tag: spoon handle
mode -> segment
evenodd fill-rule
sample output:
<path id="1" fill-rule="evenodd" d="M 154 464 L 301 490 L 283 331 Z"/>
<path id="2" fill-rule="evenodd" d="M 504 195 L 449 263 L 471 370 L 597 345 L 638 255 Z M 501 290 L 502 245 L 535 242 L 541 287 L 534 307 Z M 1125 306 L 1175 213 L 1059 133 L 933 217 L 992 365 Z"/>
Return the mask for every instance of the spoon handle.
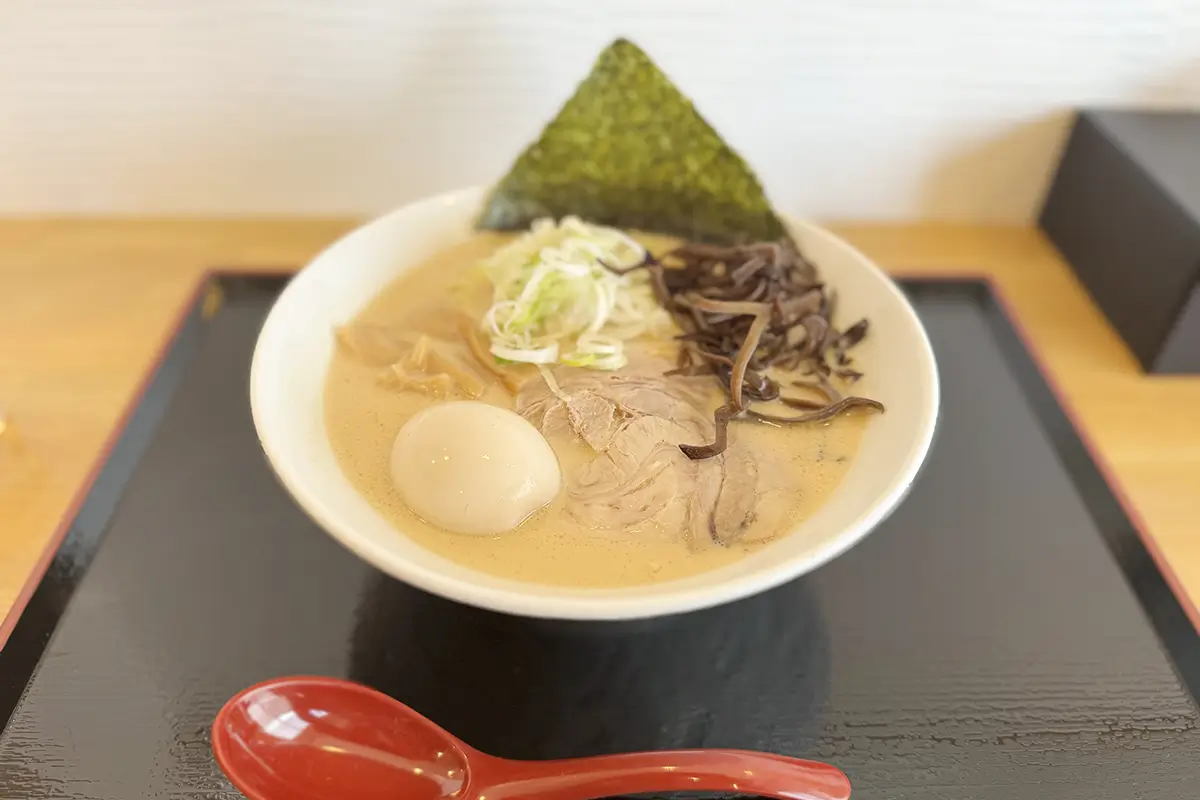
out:
<path id="1" fill-rule="evenodd" d="M 491 800 L 587 800 L 631 794 L 667 791 L 729 792 L 789 800 L 848 800 L 851 792 L 849 780 L 839 769 L 827 764 L 764 753 L 732 750 L 686 750 L 656 752 L 539 762 L 493 762 L 483 769 L 480 783 L 491 784 L 480 790 Z"/>

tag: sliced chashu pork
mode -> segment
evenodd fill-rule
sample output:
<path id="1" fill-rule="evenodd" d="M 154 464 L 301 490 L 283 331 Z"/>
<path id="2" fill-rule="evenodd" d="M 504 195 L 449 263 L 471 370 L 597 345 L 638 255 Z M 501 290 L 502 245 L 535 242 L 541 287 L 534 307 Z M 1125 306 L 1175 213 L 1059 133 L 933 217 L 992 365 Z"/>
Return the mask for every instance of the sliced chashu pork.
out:
<path id="1" fill-rule="evenodd" d="M 732 544 L 745 538 L 758 514 L 761 485 L 758 464 L 736 441 L 722 456 L 693 462 L 679 450 L 679 443 L 710 441 L 714 428 L 705 400 L 704 385 L 696 379 L 646 374 L 620 375 L 559 368 L 553 375 L 557 393 L 544 381 L 530 381 L 517 396 L 517 410 L 547 435 L 575 435 L 595 453 L 567 482 L 567 506 L 570 513 L 585 524 L 598 529 L 622 529 L 652 526 L 669 534 L 685 536 L 693 547 Z"/>

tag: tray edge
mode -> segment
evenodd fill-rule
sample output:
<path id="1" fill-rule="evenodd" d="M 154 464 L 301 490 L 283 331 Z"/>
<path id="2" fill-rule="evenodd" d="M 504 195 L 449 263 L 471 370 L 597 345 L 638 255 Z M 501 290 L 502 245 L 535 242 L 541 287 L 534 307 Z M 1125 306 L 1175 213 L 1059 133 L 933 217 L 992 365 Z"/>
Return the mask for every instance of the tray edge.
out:
<path id="1" fill-rule="evenodd" d="M 1187 592 L 1112 469 L 1039 350 L 999 282 L 986 272 L 962 271 L 933 274 L 895 270 L 889 276 L 898 283 L 946 287 L 975 285 L 993 301 L 995 308 L 1035 370 L 1034 379 L 1045 387 L 1108 491 L 1132 529 L 1158 575 L 1196 635 L 1200 635 L 1200 609 Z M 284 279 L 295 271 L 284 268 L 237 269 L 215 268 L 201 273 L 191 291 L 176 311 L 155 354 L 102 445 L 8 612 L 0 622 L 0 665 L 4 651 L 102 475 L 165 364 L 169 362 L 190 319 L 202 309 L 208 288 L 228 280 L 252 278 Z M 1104 533 L 1105 543 L 1177 670 L 1182 670 L 1181 656 L 1151 605 L 1133 570 L 1137 568 L 1119 550 L 1119 546 Z M 28 675 L 23 675 L 21 689 L 9 709 L 0 705 L 0 731 L 6 725 L 52 636 L 53 626 L 41 639 L 41 646 Z M 1181 676 L 1195 699 L 1200 702 L 1200 651 L 1196 653 Z M 1015 371 L 1025 365 L 1013 363 L 1010 352 L 1004 358 Z M 8 676 L 0 675 L 0 684 L 9 684 Z M 115 492 L 119 496 L 124 488 L 124 480 Z M 1018 374 L 1014 376 L 1024 383 L 1028 378 Z M 109 523 L 105 517 L 101 530 Z M 1056 441 L 1055 451 L 1062 455 Z"/>

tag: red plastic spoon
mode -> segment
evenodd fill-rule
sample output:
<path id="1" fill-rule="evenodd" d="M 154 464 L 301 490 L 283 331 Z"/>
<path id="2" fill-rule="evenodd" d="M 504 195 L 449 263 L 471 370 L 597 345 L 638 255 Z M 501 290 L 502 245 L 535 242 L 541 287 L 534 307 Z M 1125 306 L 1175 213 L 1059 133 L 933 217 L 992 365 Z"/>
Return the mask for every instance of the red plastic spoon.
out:
<path id="1" fill-rule="evenodd" d="M 215 759 L 234 785 L 252 800 L 579 800 L 661 791 L 721 791 L 792 800 L 847 800 L 850 796 L 849 780 L 831 765 L 762 753 L 725 750 L 669 751 L 551 761 L 512 761 L 490 756 L 472 748 L 395 699 L 357 683 L 326 677 L 290 677 L 271 680 L 245 690 L 226 702 L 214 722 L 212 740 Z"/>

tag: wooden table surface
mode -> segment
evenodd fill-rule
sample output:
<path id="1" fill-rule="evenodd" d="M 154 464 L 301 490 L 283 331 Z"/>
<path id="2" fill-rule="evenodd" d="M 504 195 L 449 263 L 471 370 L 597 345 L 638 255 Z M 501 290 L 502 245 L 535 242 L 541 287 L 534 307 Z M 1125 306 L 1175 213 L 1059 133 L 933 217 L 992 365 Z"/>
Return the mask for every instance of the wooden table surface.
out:
<path id="1" fill-rule="evenodd" d="M 349 220 L 0 220 L 0 408 L 8 417 L 8 430 L 0 438 L 0 618 L 16 604 L 54 534 L 71 514 L 94 463 L 204 270 L 214 267 L 285 269 L 302 263 L 355 223 Z M 892 272 L 908 275 L 986 273 L 999 284 L 1085 430 L 1181 584 L 1195 601 L 1200 593 L 1200 378 L 1151 378 L 1140 375 L 1134 361 L 1051 246 L 1033 229 L 918 225 L 890 226 L 848 224 L 832 226 Z"/>

